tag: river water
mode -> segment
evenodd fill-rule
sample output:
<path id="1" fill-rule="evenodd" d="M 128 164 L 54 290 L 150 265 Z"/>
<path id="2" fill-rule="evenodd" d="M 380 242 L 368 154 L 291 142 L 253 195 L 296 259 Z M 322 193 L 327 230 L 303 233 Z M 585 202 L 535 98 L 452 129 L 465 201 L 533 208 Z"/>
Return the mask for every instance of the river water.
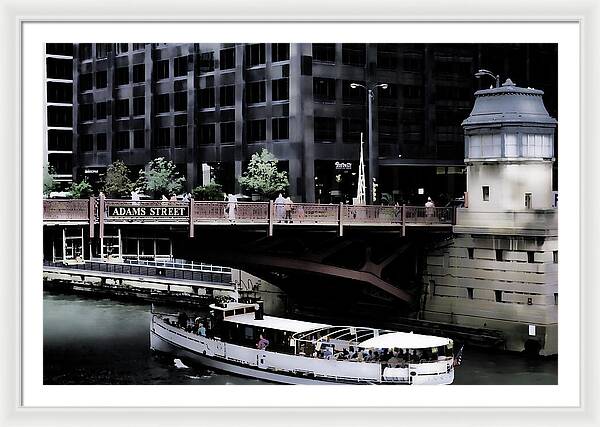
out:
<path id="1" fill-rule="evenodd" d="M 213 371 L 184 361 L 189 367 L 176 367 L 173 357 L 154 354 L 149 348 L 150 304 L 143 303 L 44 291 L 44 343 L 43 347 L 44 367 L 44 384 L 176 384 L 180 385 L 203 384 L 270 384 L 259 380 L 243 378 Z M 465 347 L 462 364 L 455 372 L 455 384 L 536 384 L 557 384 L 557 357 L 529 359 L 520 354 L 499 352 Z M 156 307 L 158 311 L 177 312 L 177 307 Z"/>

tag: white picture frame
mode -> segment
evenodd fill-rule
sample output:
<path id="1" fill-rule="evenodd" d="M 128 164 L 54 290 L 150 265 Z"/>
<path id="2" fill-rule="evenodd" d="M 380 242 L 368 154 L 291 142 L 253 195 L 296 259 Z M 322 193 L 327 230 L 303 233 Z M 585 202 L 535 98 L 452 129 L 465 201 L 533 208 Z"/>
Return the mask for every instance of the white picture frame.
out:
<path id="1" fill-rule="evenodd" d="M 255 407 L 235 408 L 224 403 L 221 407 L 183 408 L 149 408 L 142 405 L 128 408 L 104 407 L 23 407 L 22 325 L 28 322 L 21 311 L 23 276 L 26 262 L 39 263 L 39 257 L 23 252 L 23 227 L 30 226 L 22 200 L 28 198 L 23 185 L 23 165 L 29 154 L 23 151 L 22 92 L 23 26 L 28 23 L 61 21 L 148 22 L 166 20 L 164 2 L 114 3 L 112 10 L 95 5 L 66 0 L 46 3 L 40 0 L 5 0 L 1 12 L 5 56 L 1 66 L 0 92 L 6 96 L 0 105 L 4 154 L 0 157 L 4 200 L 0 209 L 0 234 L 3 238 L 1 310 L 3 323 L 0 332 L 1 345 L 0 418 L 2 425 L 194 425 L 243 425 L 292 425 L 321 424 L 368 425 L 372 424 L 467 425 L 597 425 L 600 421 L 599 411 L 594 404 L 598 399 L 599 369 L 593 364 L 598 350 L 598 335 L 594 326 L 600 321 L 596 307 L 600 302 L 593 268 L 600 256 L 594 244 L 600 237 L 594 213 L 598 211 L 600 173 L 593 163 L 600 160 L 598 145 L 593 143 L 598 127 L 600 89 L 596 79 L 600 68 L 598 37 L 600 25 L 600 8 L 594 0 L 575 0 L 570 2 L 527 0 L 477 4 L 464 0 L 451 2 L 422 1 L 417 4 L 389 4 L 383 1 L 360 3 L 356 0 L 330 3 L 311 1 L 287 5 L 270 0 L 257 5 L 238 0 L 220 4 L 168 3 L 168 20 L 172 23 L 192 22 L 197 19 L 207 22 L 279 22 L 283 23 L 319 21 L 334 25 L 343 21 L 363 23 L 405 22 L 415 24 L 454 22 L 492 23 L 509 22 L 574 22 L 580 25 L 581 66 L 580 83 L 581 106 L 579 164 L 567 170 L 585 196 L 581 198 L 580 239 L 576 240 L 581 254 L 575 260 L 579 268 L 579 319 L 581 346 L 580 394 L 579 405 L 551 408 L 539 406 L 527 408 L 482 406 L 473 409 L 467 400 L 457 407 L 397 407 L 386 405 L 361 408 L 340 405 L 335 407 L 270 407 L 269 403 Z M 561 195 L 562 206 L 568 206 L 568 196 Z M 44 114 L 41 109 L 30 114 Z"/>

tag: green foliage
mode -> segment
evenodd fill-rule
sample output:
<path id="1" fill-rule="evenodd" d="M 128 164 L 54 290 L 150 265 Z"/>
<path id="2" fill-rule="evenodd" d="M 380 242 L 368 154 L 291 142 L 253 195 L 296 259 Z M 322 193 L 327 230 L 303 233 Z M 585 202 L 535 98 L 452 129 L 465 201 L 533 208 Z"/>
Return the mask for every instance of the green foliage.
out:
<path id="1" fill-rule="evenodd" d="M 270 198 L 280 192 L 284 191 L 289 185 L 287 171 L 279 172 L 277 168 L 277 158 L 267 150 L 263 149 L 260 153 L 256 153 L 252 155 L 248 168 L 238 180 L 243 187 L 259 194 L 263 197 Z"/>
<path id="2" fill-rule="evenodd" d="M 79 199 L 88 198 L 93 194 L 93 190 L 91 185 L 84 179 L 78 183 L 74 182 L 71 185 L 69 189 L 70 197 L 75 199 Z"/>
<path id="3" fill-rule="evenodd" d="M 171 160 L 168 161 L 161 156 L 149 162 L 146 166 L 145 170 L 140 170 L 140 175 L 137 183 L 138 187 L 142 188 L 146 194 L 151 194 L 158 198 L 164 195 L 168 197 L 174 194 L 182 193 L 185 178 L 180 176 Z"/>
<path id="4" fill-rule="evenodd" d="M 43 167 L 43 194 L 47 196 L 51 192 L 58 186 L 53 176 L 55 173 L 55 171 L 51 164 L 46 163 Z"/>
<path id="5" fill-rule="evenodd" d="M 109 197 L 123 197 L 129 196 L 134 187 L 133 183 L 129 177 L 129 169 L 121 160 L 117 160 L 108 167 L 105 179 L 103 190 Z"/>
<path id="6" fill-rule="evenodd" d="M 224 198 L 224 194 L 221 185 L 212 181 L 208 184 L 203 186 L 199 186 L 193 189 L 193 194 L 195 199 L 205 201 L 222 201 Z"/>

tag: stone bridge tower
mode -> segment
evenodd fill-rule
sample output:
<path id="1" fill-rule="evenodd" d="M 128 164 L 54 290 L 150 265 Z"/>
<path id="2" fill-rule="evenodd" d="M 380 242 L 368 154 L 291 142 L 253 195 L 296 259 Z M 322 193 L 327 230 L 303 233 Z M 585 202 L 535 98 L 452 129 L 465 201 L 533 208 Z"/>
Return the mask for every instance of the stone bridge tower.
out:
<path id="1" fill-rule="evenodd" d="M 540 90 L 518 87 L 508 78 L 501 87 L 477 91 L 474 107 L 470 115 L 462 124 L 465 134 L 465 161 L 467 168 L 467 190 L 464 208 L 458 209 L 452 242 L 429 253 L 425 278 L 427 297 L 423 314 L 425 319 L 500 331 L 505 337 L 507 350 L 540 350 L 541 354 L 557 353 L 558 246 L 557 209 L 552 208 L 552 166 L 554 159 L 554 138 L 556 120 L 550 117 L 544 106 Z"/>

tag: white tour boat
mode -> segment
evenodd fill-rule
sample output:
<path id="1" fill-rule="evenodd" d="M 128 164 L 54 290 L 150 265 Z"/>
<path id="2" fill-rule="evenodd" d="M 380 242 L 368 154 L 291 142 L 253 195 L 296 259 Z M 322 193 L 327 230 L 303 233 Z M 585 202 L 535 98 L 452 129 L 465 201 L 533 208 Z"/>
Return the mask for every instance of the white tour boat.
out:
<path id="1" fill-rule="evenodd" d="M 236 302 L 210 306 L 210 314 L 207 318 L 188 321 L 187 316 L 167 314 L 152 313 L 151 320 L 150 346 L 152 350 L 171 353 L 177 356 L 197 361 L 204 365 L 227 372 L 283 384 L 452 384 L 454 376 L 453 343 L 451 339 L 433 336 L 362 327 L 339 326 L 301 321 L 264 315 L 261 301 L 257 304 L 248 304 Z"/>

